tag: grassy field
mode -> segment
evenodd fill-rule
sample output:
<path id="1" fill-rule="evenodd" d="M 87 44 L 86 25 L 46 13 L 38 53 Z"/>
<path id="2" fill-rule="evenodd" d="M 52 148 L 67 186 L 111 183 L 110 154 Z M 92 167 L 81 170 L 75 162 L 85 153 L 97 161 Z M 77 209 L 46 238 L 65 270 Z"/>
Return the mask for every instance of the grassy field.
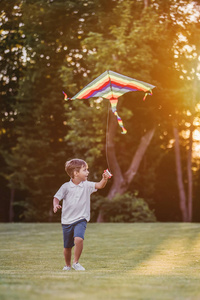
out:
<path id="1" fill-rule="evenodd" d="M 200 300 L 200 224 L 187 224 L 173 223 L 163 224 L 159 223 L 133 224 L 88 224 L 84 246 L 84 250 L 80 261 L 86 269 L 85 273 L 72 270 L 68 272 L 62 271 L 64 264 L 61 225 L 56 223 L 52 224 L 41 223 L 33 224 L 18 224 L 0 224 L 0 300 L 7 300 L 17 299 L 24 300 L 34 299 L 47 300 L 72 299 L 91 300 L 128 299 L 141 300 Z"/>

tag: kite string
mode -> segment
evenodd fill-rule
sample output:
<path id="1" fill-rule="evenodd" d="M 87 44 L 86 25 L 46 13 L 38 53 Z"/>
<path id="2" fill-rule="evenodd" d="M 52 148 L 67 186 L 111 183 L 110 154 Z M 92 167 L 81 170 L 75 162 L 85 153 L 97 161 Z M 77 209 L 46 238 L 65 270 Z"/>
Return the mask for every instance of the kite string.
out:
<path id="1" fill-rule="evenodd" d="M 109 163 L 108 154 L 108 137 L 109 127 L 108 129 L 109 125 L 109 117 L 110 107 L 110 103 L 108 100 L 108 107 L 107 118 L 106 133 L 106 150 L 105 148 L 106 152 L 106 159 L 109 171 L 111 171 Z"/>

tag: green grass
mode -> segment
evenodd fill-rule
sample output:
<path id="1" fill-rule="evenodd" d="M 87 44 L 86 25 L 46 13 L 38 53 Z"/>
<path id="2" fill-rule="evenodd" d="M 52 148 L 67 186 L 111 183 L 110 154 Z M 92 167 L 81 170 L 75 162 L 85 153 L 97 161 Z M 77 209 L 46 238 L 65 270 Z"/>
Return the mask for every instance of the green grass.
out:
<path id="1" fill-rule="evenodd" d="M 0 224 L 0 300 L 9 300 L 16 299 L 25 300 L 34 299 L 47 300 L 72 299 L 89 300 L 128 299 L 141 300 L 200 300 L 200 224 L 161 223 L 113 224 L 88 224 L 84 245 L 84 250 L 80 261 L 87 270 L 83 272 L 78 272 L 73 270 L 69 272 L 62 271 L 64 263 L 61 225 L 56 223 L 52 224 L 41 223 L 33 224 Z"/>

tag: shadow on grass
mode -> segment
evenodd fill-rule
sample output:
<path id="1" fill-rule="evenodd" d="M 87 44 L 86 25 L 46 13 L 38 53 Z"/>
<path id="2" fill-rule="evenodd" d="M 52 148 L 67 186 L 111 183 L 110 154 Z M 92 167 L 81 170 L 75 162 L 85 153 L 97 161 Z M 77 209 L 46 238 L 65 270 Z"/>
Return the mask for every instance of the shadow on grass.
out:
<path id="1" fill-rule="evenodd" d="M 109 270 L 114 272 L 117 270 L 122 271 L 133 270 L 141 266 L 145 267 L 146 262 L 152 261 L 151 265 L 153 267 L 158 263 L 162 267 L 165 260 L 165 269 L 167 264 L 173 269 L 173 263 L 176 267 L 176 260 L 180 261 L 179 255 L 184 262 L 189 264 L 190 260 L 186 254 L 190 253 L 199 240 L 199 226 L 194 224 L 167 223 L 154 223 L 114 224 L 108 223 L 106 224 L 89 224 L 86 236 L 86 247 L 84 256 L 85 259 L 93 262 L 98 261 L 98 265 L 100 269 Z"/>
<path id="2" fill-rule="evenodd" d="M 165 223 L 103 224 L 88 224 L 84 244 L 84 250 L 80 261 L 86 268 L 86 272 L 81 273 L 74 271 L 66 272 L 62 271 L 64 263 L 61 225 L 57 223 L 49 224 L 0 224 L 1 261 L 0 280 L 0 298 L 6 300 L 13 299 L 28 300 L 78 299 L 98 300 L 103 299 L 115 299 L 172 300 L 195 300 L 200 299 L 199 282 L 199 263 L 195 261 L 200 257 L 200 225 L 196 224 Z"/>

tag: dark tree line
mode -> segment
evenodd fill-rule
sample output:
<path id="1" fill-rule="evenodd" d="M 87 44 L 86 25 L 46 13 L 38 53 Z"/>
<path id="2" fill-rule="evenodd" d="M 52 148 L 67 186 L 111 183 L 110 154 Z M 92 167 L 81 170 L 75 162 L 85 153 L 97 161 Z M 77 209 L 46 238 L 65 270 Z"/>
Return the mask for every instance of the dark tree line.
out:
<path id="1" fill-rule="evenodd" d="M 78 157 L 85 159 L 90 166 L 91 180 L 98 180 L 103 169 L 107 168 L 106 152 L 114 177 L 103 192 L 101 203 L 112 200 L 116 195 L 129 193 L 145 200 L 160 221 L 199 221 L 199 160 L 194 135 L 199 130 L 199 76 L 199 38 L 199 16 L 198 3 L 193 1 L 158 1 L 126 1 L 80 0 L 76 1 L 46 0 L 35 1 L 1 1 L 1 36 L 0 63 L 1 67 L 0 88 L 0 108 L 1 118 L 0 141 L 0 157 L 1 169 L 0 177 L 1 221 L 53 221 L 59 218 L 52 215 L 52 197 L 61 184 L 67 180 L 64 170 L 64 164 L 67 159 Z M 127 135 L 121 135 L 114 115 L 108 111 L 108 100 L 96 101 L 92 99 L 84 101 L 64 102 L 62 94 L 62 89 L 71 96 L 107 69 L 157 85 L 154 93 L 143 102 L 141 93 L 129 93 L 120 98 L 118 108 L 128 130 Z M 103 205 L 98 206 L 95 216 L 100 221 L 104 219 Z M 108 131 L 106 127 L 108 113 L 109 117 Z"/>

